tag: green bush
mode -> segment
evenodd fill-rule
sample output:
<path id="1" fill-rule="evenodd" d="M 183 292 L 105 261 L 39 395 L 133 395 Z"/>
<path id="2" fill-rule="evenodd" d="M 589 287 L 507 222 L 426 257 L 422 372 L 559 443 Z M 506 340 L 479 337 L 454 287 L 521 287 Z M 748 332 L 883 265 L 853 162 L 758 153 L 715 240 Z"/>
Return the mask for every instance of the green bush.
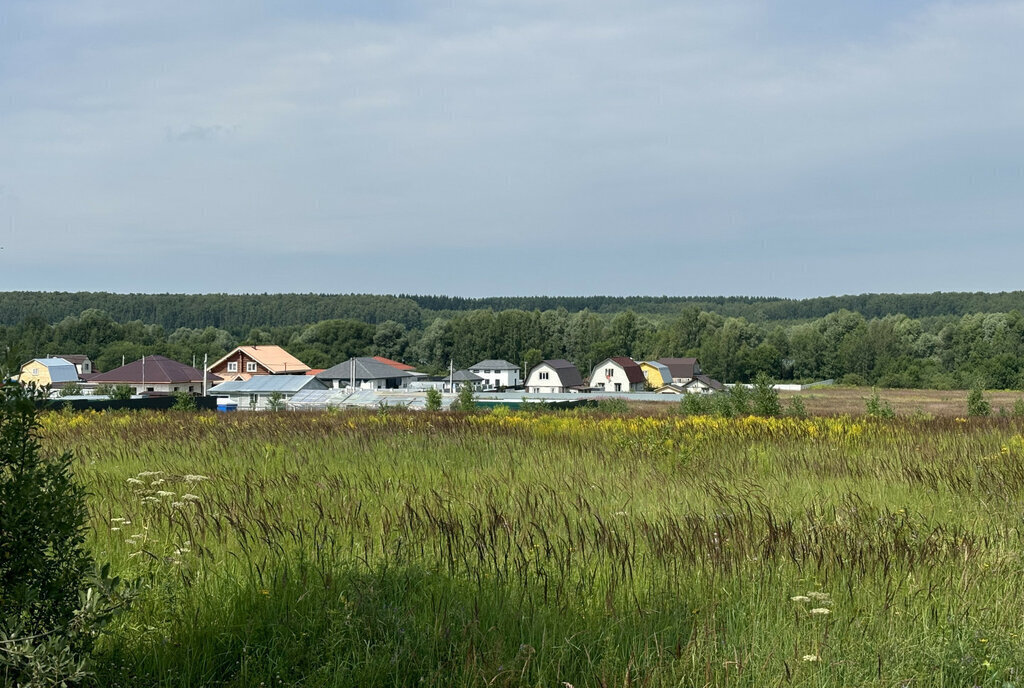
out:
<path id="1" fill-rule="evenodd" d="M 179 411 L 193 411 L 197 410 L 197 407 L 194 395 L 184 391 L 174 392 L 175 401 L 172 410 Z"/>
<path id="2" fill-rule="evenodd" d="M 975 386 L 970 391 L 967 400 L 967 414 L 971 417 L 988 417 L 991 413 L 991 406 L 988 400 L 985 400 L 982 386 Z"/>
<path id="3" fill-rule="evenodd" d="M 429 411 L 439 411 L 442 407 L 442 395 L 440 391 L 434 388 L 429 388 L 426 393 L 426 401 L 425 408 Z"/>
<path id="4" fill-rule="evenodd" d="M 751 414 L 752 399 L 750 390 L 744 384 L 738 383 L 730 388 L 729 395 L 730 401 L 733 409 L 734 415 L 743 416 Z"/>
<path id="5" fill-rule="evenodd" d="M 35 387 L 25 388 L 3 376 L 0 385 L 0 673 L 8 686 L 70 685 L 87 677 L 87 658 L 100 627 L 127 598 L 115 600 L 118 580 L 109 578 L 109 566 L 95 576 L 94 564 L 84 545 L 88 515 L 85 503 L 85 490 L 73 479 L 71 453 L 50 457 L 40 452 L 36 404 L 41 395 Z"/>
<path id="6" fill-rule="evenodd" d="M 807 413 L 804 401 L 801 397 L 795 396 L 790 399 L 787 411 L 787 415 L 798 418 L 807 418 Z"/>
<path id="7" fill-rule="evenodd" d="M 895 412 L 889 402 L 881 399 L 876 390 L 872 389 L 872 396 L 866 400 L 866 415 L 877 418 L 890 419 L 895 417 Z"/>
<path id="8" fill-rule="evenodd" d="M 475 391 L 471 383 L 465 383 L 461 388 L 457 399 L 450 407 L 451 410 L 465 411 L 468 412 L 476 409 Z"/>
<path id="9" fill-rule="evenodd" d="M 773 387 L 774 381 L 764 372 L 758 374 L 755 380 L 753 392 L 752 396 L 754 413 L 759 416 L 769 417 L 781 415 L 782 410 L 777 391 Z"/>

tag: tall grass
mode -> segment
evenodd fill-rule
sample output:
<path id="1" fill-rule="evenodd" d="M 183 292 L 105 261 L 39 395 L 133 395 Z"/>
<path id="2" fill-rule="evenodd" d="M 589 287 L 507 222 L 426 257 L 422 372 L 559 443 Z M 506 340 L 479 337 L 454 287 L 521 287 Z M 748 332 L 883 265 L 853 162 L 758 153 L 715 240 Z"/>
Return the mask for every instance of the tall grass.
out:
<path id="1" fill-rule="evenodd" d="M 1024 593 L 1020 590 L 1024 425 L 1011 421 L 639 417 L 601 414 L 391 414 L 51 414 L 44 419 L 47 448 L 74 449 L 91 496 L 96 558 L 113 560 L 115 571 L 147 580 L 146 594 L 103 642 L 98 678 L 103 685 L 516 686 L 683 686 L 1018 685 L 1024 660 Z"/>

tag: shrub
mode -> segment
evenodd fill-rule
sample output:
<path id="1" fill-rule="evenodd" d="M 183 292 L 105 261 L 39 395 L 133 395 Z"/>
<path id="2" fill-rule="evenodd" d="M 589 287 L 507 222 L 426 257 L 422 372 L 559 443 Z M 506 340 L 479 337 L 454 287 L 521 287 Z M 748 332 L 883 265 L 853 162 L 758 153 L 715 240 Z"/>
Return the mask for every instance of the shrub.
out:
<path id="1" fill-rule="evenodd" d="M 451 410 L 467 411 L 466 412 L 475 410 L 476 406 L 475 394 L 473 386 L 466 382 L 460 389 L 458 398 L 450 407 Z"/>
<path id="2" fill-rule="evenodd" d="M 684 415 L 708 415 L 711 411 L 711 403 L 704 395 L 695 393 L 683 393 L 679 408 L 679 412 Z"/>
<path id="3" fill-rule="evenodd" d="M 97 385 L 95 392 L 96 395 L 100 395 L 107 396 L 114 400 L 126 400 L 131 398 L 132 394 L 132 388 L 127 384 L 114 385 L 107 383 Z"/>
<path id="4" fill-rule="evenodd" d="M 194 411 L 198 409 L 193 394 L 184 391 L 174 392 L 175 401 L 172 407 L 172 410 L 179 411 Z"/>
<path id="5" fill-rule="evenodd" d="M 762 372 L 756 377 L 752 396 L 754 413 L 759 416 L 763 416 L 768 417 L 781 415 L 782 410 L 777 391 L 773 386 L 773 381 L 767 374 Z"/>
<path id="6" fill-rule="evenodd" d="M 93 562 L 83 544 L 88 517 L 84 489 L 74 481 L 71 467 L 74 457 L 68 452 L 50 459 L 42 455 L 37 437 L 38 423 L 36 403 L 41 395 L 35 387 L 24 388 L 3 375 L 0 384 L 0 671 L 7 685 L 38 686 L 75 684 L 87 677 L 87 658 L 99 629 L 127 599 L 116 600 L 115 589 L 120 581 L 109 578 L 109 566 L 105 566 L 96 577 Z"/>
<path id="7" fill-rule="evenodd" d="M 804 401 L 801 397 L 796 396 L 790 399 L 787 411 L 787 415 L 798 418 L 807 418 L 807 413 Z"/>
<path id="8" fill-rule="evenodd" d="M 1018 418 L 1024 417 L 1024 399 L 1019 399 L 1014 402 L 1012 413 L 1013 417 Z"/>
<path id="9" fill-rule="evenodd" d="M 82 389 L 81 385 L 75 382 L 71 382 L 62 387 L 59 392 L 59 397 L 65 397 L 79 395 L 82 393 Z"/>
<path id="10" fill-rule="evenodd" d="M 967 414 L 971 417 L 988 417 L 991 413 L 991 406 L 988 400 L 984 397 L 982 386 L 975 386 L 970 390 L 967 400 Z"/>
<path id="11" fill-rule="evenodd" d="M 752 402 L 750 390 L 743 384 L 737 383 L 729 390 L 729 396 L 732 406 L 734 414 L 739 416 L 750 415 Z"/>
<path id="12" fill-rule="evenodd" d="M 440 391 L 434 388 L 429 388 L 426 393 L 426 399 L 425 408 L 429 411 L 439 411 L 442 407 L 442 395 Z"/>
<path id="13" fill-rule="evenodd" d="M 872 396 L 866 400 L 866 414 L 871 417 L 887 419 L 895 418 L 895 413 L 889 402 L 881 399 L 876 390 L 872 389 Z"/>

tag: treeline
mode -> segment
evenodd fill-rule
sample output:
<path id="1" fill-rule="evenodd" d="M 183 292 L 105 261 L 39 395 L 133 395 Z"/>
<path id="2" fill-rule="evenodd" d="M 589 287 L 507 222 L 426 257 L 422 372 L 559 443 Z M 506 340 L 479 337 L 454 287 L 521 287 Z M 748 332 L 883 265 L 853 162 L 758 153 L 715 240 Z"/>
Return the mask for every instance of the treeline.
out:
<path id="1" fill-rule="evenodd" d="M 573 314 L 585 311 L 609 317 L 629 310 L 657 321 L 678 317 L 691 308 L 759 323 L 791 323 L 818 319 L 845 309 L 871 319 L 902 314 L 914 319 L 950 317 L 979 313 L 1008 313 L 1015 310 L 1024 311 L 1024 291 L 993 293 L 873 294 L 826 297 L 799 300 L 761 297 L 619 297 L 599 296 L 577 297 L 493 297 L 476 299 L 444 296 L 343 294 L 203 294 L 117 294 L 101 292 L 0 292 L 0 325 L 16 325 L 34 316 L 51 325 L 89 309 L 99 309 L 119 323 L 135 321 L 159 325 L 166 329 L 215 327 L 243 337 L 253 326 L 270 327 L 302 326 L 325 320 L 352 319 L 375 325 L 392 320 L 410 329 L 425 328 L 437 317 L 446 318 L 478 310 L 539 312 L 563 310 Z"/>
<path id="2" fill-rule="evenodd" d="M 100 309 L 89 309 L 51 324 L 34 314 L 13 325 L 0 325 L 0 345 L 26 359 L 39 356 L 81 353 L 91 356 L 99 370 L 107 370 L 147 354 L 162 354 L 186 363 L 201 363 L 204 353 L 213 361 L 238 344 L 279 344 L 312 367 L 328 367 L 355 355 L 380 355 L 412 363 L 426 371 L 445 371 L 450 361 L 463 368 L 485 358 L 501 358 L 529 367 L 543 358 L 568 358 L 585 373 L 606 357 L 625 354 L 639 360 L 672 356 L 698 356 L 705 372 L 724 382 L 749 382 L 762 372 L 778 380 L 836 379 L 844 383 L 899 387 L 963 388 L 980 385 L 992 388 L 1024 388 L 1024 316 L 1018 311 L 916 319 L 901 314 L 872 318 L 844 309 L 804 322 L 781 324 L 727 316 L 690 306 L 673 317 L 652 317 L 627 310 L 610 316 L 586 310 L 478 310 L 458 312 L 413 327 L 397 320 L 334 318 L 303 324 L 249 327 L 243 334 L 218 326 L 168 328 L 139 320 L 121 322 Z"/>

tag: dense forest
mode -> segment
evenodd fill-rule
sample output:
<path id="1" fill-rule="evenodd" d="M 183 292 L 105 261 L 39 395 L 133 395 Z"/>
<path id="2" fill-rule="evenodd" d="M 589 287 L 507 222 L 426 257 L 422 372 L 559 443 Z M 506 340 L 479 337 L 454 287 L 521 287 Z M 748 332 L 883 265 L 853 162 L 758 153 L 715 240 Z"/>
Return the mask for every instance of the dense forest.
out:
<path id="1" fill-rule="evenodd" d="M 381 355 L 410 362 L 425 370 L 445 370 L 450 359 L 461 368 L 486 358 L 501 358 L 528 365 L 542 358 L 565 357 L 586 371 L 605 357 L 622 354 L 638 359 L 697 355 L 707 373 L 725 382 L 748 381 L 762 371 L 779 380 L 837 379 L 842 382 L 894 387 L 962 388 L 980 384 L 992 388 L 1024 388 L 1024 292 L 991 294 L 869 295 L 802 300 L 733 297 L 697 299 L 658 297 L 540 297 L 473 299 L 428 296 L 322 295 L 141 295 L 7 292 L 0 295 L 0 345 L 25 360 L 37 356 L 82 353 L 89 355 L 102 371 L 149 353 L 163 354 L 187 363 L 218 358 L 237 344 L 280 344 L 312 367 L 327 367 L 354 355 Z"/>

